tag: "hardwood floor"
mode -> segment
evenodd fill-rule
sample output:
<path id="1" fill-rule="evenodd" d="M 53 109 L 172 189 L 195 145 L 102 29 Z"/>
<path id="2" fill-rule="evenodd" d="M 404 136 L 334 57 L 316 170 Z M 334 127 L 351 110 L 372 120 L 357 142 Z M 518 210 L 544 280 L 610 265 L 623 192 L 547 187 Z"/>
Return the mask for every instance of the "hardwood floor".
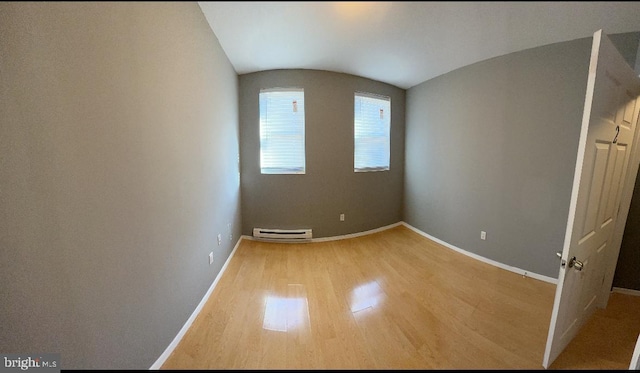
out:
<path id="1" fill-rule="evenodd" d="M 346 240 L 300 244 L 271 243 L 243 240 L 203 309 L 162 369 L 542 369 L 542 361 L 555 290 L 554 285 L 503 270 L 460 254 L 423 237 L 402 225 L 376 234 Z M 584 362 L 587 357 L 567 358 L 563 354 L 551 368 L 594 368 L 593 362 Z M 632 344 L 625 364 L 627 369 L 633 348 Z M 615 355 L 615 345 L 606 350 Z M 599 364 L 595 369 L 614 366 Z M 614 293 L 612 304 L 620 297 Z"/>
<path id="2" fill-rule="evenodd" d="M 626 294 L 612 293 L 606 309 L 597 309 L 593 316 L 585 325 L 576 337 L 550 367 L 550 369 L 588 369 L 611 370 L 628 370 L 637 338 L 640 331 L 640 296 L 624 295 Z"/>

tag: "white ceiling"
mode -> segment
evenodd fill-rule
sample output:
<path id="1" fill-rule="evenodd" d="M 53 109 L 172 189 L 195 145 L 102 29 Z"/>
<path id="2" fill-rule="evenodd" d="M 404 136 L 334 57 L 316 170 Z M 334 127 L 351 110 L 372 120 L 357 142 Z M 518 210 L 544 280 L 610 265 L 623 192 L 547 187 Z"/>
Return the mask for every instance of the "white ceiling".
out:
<path id="1" fill-rule="evenodd" d="M 352 74 L 388 83 L 406 89 L 424 81 L 472 63 L 532 47 L 590 36 L 599 29 L 609 34 L 640 31 L 640 1 L 628 2 L 198 2 L 219 41 L 238 74 L 267 70 L 297 68 L 327 70 Z"/>

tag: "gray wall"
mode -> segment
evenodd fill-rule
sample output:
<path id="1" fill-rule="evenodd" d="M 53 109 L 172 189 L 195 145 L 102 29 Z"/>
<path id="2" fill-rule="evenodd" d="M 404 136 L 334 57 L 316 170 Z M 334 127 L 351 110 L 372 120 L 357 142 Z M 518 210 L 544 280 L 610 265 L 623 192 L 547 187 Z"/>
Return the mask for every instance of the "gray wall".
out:
<path id="1" fill-rule="evenodd" d="M 241 192 L 242 197 L 243 234 L 252 235 L 253 227 L 268 228 L 312 228 L 314 237 L 327 237 L 360 232 L 399 222 L 401 218 L 403 185 L 405 90 L 396 87 L 356 76 L 325 71 L 305 70 L 277 70 L 240 75 Z M 274 87 L 299 87 L 305 90 L 306 175 L 264 175 L 260 173 L 259 154 L 259 89 Z M 353 173 L 353 147 L 354 91 L 363 91 L 390 96 L 392 105 L 390 170 L 382 172 Z M 339 213 L 345 213 L 345 222 L 339 222 Z"/>
<path id="2" fill-rule="evenodd" d="M 629 33 L 624 33 L 608 35 L 608 36 L 612 42 L 616 47 L 620 53 L 628 63 L 633 70 L 636 63 L 636 57 L 638 49 L 638 44 L 640 41 L 640 32 L 631 32 Z"/>
<path id="3" fill-rule="evenodd" d="M 637 46 L 636 58 L 635 61 L 634 70 L 639 77 L 640 75 L 640 40 L 639 43 Z"/>
<path id="4" fill-rule="evenodd" d="M 555 253 L 562 250 L 568 212 L 586 85 L 591 44 L 591 37 L 574 41 L 544 46 L 484 61 L 452 72 L 415 86 L 407 91 L 406 166 L 404 220 L 427 233 L 462 249 L 505 264 L 557 279 L 559 265 Z M 486 241 L 480 239 L 480 230 L 488 232 Z"/>
<path id="5" fill-rule="evenodd" d="M 0 353 L 61 353 L 62 368 L 149 368 L 174 338 L 206 292 L 240 235 L 237 75 L 219 45 L 197 3 L 16 3 L 0 3 Z M 215 250 L 215 264 L 208 266 L 208 252 Z M 225 236 L 221 247 L 215 242 L 218 232 Z M 232 223 L 233 240 L 228 237 L 227 223 Z"/>

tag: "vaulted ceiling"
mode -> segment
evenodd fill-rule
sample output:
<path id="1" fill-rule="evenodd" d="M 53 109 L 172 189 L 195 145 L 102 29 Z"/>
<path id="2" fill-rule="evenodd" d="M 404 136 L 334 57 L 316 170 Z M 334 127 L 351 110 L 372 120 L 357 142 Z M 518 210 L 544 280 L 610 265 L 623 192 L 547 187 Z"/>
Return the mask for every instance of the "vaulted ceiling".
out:
<path id="1" fill-rule="evenodd" d="M 348 73 L 388 83 L 405 89 L 442 74 L 476 62 L 517 51 L 547 44 L 592 36 L 599 28 L 608 34 L 640 31 L 640 1 L 628 2 L 198 2 L 226 54 L 239 74 L 275 69 L 304 68 Z"/>

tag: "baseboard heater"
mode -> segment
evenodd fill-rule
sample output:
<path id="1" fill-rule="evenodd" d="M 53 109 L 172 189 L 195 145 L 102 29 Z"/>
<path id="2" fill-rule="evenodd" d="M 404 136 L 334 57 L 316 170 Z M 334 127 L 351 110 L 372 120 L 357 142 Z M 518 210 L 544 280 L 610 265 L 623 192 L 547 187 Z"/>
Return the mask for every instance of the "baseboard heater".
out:
<path id="1" fill-rule="evenodd" d="M 292 229 L 294 230 L 286 229 L 276 229 L 254 228 L 253 231 L 253 236 L 256 238 L 268 239 L 281 240 L 306 240 L 312 238 L 312 229 Z"/>

